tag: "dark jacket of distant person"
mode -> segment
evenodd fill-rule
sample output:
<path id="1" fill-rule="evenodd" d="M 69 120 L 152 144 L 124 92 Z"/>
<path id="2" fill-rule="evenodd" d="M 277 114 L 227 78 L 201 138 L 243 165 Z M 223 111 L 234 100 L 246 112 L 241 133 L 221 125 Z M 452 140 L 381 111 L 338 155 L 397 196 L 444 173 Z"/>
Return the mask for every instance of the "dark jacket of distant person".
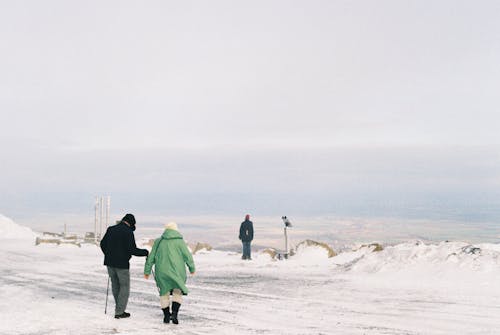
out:
<path id="1" fill-rule="evenodd" d="M 121 220 L 119 223 L 108 228 L 103 238 L 100 243 L 100 246 L 105 256 L 104 261 L 104 265 L 116 268 L 129 269 L 130 267 L 129 261 L 132 255 L 137 256 L 148 256 L 148 250 L 137 248 L 133 231 L 135 230 L 135 223 L 130 226 Z"/>
<path id="2" fill-rule="evenodd" d="M 240 229 L 239 238 L 242 242 L 251 242 L 253 239 L 254 234 L 253 225 L 252 221 L 248 220 L 245 220 L 245 221 L 241 223 Z"/>

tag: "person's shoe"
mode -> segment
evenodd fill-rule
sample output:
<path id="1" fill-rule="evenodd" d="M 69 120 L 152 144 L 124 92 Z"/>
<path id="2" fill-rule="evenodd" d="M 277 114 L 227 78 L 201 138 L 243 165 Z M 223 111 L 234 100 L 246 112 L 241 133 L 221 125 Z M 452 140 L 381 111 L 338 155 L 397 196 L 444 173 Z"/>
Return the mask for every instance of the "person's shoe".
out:
<path id="1" fill-rule="evenodd" d="M 169 308 L 170 307 L 165 307 L 167 308 L 163 308 L 162 310 L 164 314 L 164 320 L 163 318 L 164 323 L 170 323 L 171 314 Z"/>
<path id="2" fill-rule="evenodd" d="M 119 314 L 115 315 L 115 317 L 116 319 L 127 318 L 131 316 L 131 314 L 126 312 L 121 313 L 123 314 Z"/>
<path id="3" fill-rule="evenodd" d="M 173 325 L 174 324 L 178 324 L 178 312 L 181 305 L 177 302 L 173 302 L 172 305 L 172 312 L 171 317 Z"/>

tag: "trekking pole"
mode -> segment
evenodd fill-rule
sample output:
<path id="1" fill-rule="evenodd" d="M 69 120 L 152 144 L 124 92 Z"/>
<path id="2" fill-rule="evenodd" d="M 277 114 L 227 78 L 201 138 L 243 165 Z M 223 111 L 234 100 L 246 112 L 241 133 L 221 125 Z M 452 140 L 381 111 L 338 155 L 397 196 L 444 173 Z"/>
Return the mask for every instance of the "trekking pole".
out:
<path id="1" fill-rule="evenodd" d="M 109 291 L 109 287 L 110 277 L 108 276 L 107 286 L 106 297 L 105 310 L 105 314 L 107 314 L 107 307 L 108 299 Z"/>

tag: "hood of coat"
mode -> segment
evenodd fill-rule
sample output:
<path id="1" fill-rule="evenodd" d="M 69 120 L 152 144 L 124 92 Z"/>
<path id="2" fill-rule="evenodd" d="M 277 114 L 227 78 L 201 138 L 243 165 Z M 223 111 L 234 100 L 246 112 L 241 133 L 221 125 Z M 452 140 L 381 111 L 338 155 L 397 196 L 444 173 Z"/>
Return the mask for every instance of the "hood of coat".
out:
<path id="1" fill-rule="evenodd" d="M 162 235 L 162 238 L 165 239 L 181 239 L 183 238 L 181 234 L 178 231 L 170 229 L 165 229 L 165 230 Z"/>

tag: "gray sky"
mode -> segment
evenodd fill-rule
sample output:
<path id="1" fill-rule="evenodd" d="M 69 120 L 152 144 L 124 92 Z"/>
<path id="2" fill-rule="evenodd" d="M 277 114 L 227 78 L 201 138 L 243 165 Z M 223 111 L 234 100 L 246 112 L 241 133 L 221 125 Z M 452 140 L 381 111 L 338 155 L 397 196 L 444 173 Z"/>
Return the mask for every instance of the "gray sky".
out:
<path id="1" fill-rule="evenodd" d="M 415 208 L 480 213 L 498 205 L 500 125 L 500 4 L 496 1 L 394 1 L 157 1 L 141 2 L 119 1 L 0 1 L 0 186 L 0 212 L 16 215 L 63 211 L 85 212 L 91 209 L 94 194 L 112 194 L 116 210 L 175 211 L 185 213 L 261 211 L 344 212 L 351 214 L 411 216 Z"/>

